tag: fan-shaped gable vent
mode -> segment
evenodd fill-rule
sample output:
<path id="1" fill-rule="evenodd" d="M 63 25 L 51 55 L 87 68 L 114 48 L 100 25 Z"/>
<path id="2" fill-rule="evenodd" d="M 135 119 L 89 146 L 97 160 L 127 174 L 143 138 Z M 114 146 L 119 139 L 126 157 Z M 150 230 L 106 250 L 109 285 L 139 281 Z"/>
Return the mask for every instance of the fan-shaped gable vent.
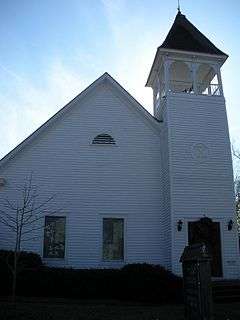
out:
<path id="1" fill-rule="evenodd" d="M 102 144 L 104 145 L 111 144 L 111 145 L 115 144 L 115 140 L 110 135 L 106 134 L 100 134 L 98 135 L 93 139 L 92 144 Z"/>

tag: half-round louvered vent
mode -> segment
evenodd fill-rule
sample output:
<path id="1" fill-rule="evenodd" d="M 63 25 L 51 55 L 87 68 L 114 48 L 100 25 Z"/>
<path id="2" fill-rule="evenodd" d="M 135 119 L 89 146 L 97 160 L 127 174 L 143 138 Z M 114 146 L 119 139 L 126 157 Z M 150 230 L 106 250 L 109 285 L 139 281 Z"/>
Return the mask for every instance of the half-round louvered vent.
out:
<path id="1" fill-rule="evenodd" d="M 111 144 L 115 144 L 115 141 L 110 135 L 106 134 L 100 134 L 98 135 L 93 139 L 92 144 L 104 144 L 102 145 Z"/>

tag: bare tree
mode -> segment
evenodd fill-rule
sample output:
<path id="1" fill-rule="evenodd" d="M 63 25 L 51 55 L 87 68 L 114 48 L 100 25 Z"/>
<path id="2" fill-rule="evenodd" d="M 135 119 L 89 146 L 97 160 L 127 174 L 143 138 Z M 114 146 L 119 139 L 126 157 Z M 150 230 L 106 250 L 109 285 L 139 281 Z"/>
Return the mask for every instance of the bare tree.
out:
<path id="1" fill-rule="evenodd" d="M 238 228 L 239 234 L 240 232 L 240 177 L 238 171 L 239 170 L 235 170 L 234 179 L 235 198 L 236 209 L 236 213 Z M 236 168 L 239 165 L 240 161 L 240 151 L 233 146 L 235 145 L 232 145 L 232 150 L 233 160 L 234 158 L 237 162 Z"/>
<path id="2" fill-rule="evenodd" d="M 22 243 L 28 241 L 38 238 L 37 234 L 34 237 L 34 232 L 45 227 L 42 221 L 46 215 L 53 215 L 57 212 L 48 209 L 49 203 L 53 200 L 54 196 L 51 196 L 44 200 L 39 200 L 39 195 L 36 187 L 33 183 L 32 173 L 26 180 L 20 191 L 20 197 L 17 199 L 13 199 L 9 200 L 8 198 L 2 199 L 0 206 L 0 222 L 4 225 L 14 234 L 13 263 L 9 263 L 9 256 L 6 261 L 6 262 L 12 274 L 12 300 L 15 301 L 16 295 L 16 285 L 18 272 L 22 270 L 23 266 L 20 266 L 19 261 Z"/>
<path id="3" fill-rule="evenodd" d="M 232 146 L 232 152 L 233 156 L 239 160 L 240 160 L 240 151 L 235 148 L 233 144 Z"/>

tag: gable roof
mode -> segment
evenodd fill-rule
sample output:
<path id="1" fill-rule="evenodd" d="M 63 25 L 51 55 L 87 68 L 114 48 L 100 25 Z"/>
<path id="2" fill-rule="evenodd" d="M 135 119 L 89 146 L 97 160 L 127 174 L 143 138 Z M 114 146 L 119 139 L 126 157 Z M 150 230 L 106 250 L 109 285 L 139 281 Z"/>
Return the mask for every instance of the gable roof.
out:
<path id="1" fill-rule="evenodd" d="M 203 53 L 228 56 L 220 50 L 206 37 L 202 33 L 179 11 L 176 16 L 173 24 L 166 38 L 162 44 L 159 48 L 172 49 L 184 51 L 189 51 Z"/>
<path id="2" fill-rule="evenodd" d="M 90 94 L 92 90 L 105 81 L 107 81 L 115 88 L 134 106 L 136 111 L 147 120 L 150 125 L 156 130 L 160 130 L 159 125 L 159 121 L 154 117 L 134 98 L 130 94 L 113 78 L 106 72 L 97 79 L 66 105 L 62 108 L 30 135 L 0 160 L 0 167 L 2 166 L 9 160 L 13 157 L 36 137 L 40 134 L 51 125 L 54 121 L 58 120 L 62 116 L 78 102 L 86 96 Z"/>

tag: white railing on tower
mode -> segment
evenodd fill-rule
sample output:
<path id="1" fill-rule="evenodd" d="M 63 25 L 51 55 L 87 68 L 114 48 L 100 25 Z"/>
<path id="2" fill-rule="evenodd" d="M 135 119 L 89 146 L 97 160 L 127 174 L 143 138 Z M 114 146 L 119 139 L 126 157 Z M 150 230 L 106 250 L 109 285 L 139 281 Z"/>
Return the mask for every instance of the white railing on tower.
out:
<path id="1" fill-rule="evenodd" d="M 188 81 L 179 81 L 171 80 L 173 81 L 169 81 L 169 92 L 176 93 L 180 93 L 195 94 L 202 95 L 217 96 L 221 95 L 220 85 L 219 84 L 215 84 L 197 83 L 196 86 L 196 92 L 194 92 L 194 86 L 192 82 Z M 164 95 L 162 94 L 161 93 L 161 97 L 165 96 L 165 89 L 164 91 Z"/>

